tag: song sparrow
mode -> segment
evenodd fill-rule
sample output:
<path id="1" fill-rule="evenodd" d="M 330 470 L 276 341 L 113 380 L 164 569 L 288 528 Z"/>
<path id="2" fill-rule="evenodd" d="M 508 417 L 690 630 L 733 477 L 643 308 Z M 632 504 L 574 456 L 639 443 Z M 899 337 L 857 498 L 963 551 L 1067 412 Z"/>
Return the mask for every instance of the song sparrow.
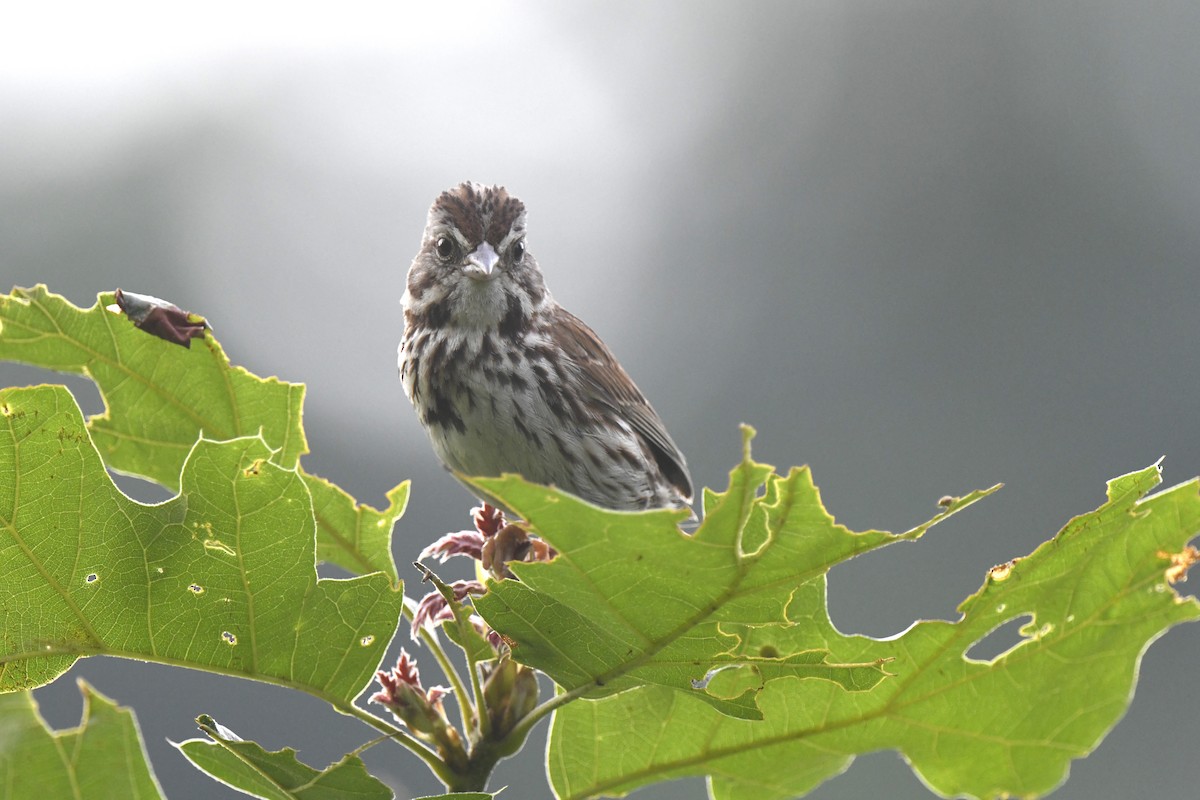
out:
<path id="1" fill-rule="evenodd" d="M 430 210 L 420 249 L 409 270 L 404 298 L 405 330 L 399 349 L 399 367 L 405 390 L 443 463 L 470 476 L 493 476 L 512 471 L 533 482 L 555 486 L 602 507 L 621 510 L 688 506 L 693 490 L 685 460 L 661 420 L 597 334 L 552 299 L 533 255 L 526 249 L 525 206 L 503 188 L 464 183 L 439 195 Z"/>

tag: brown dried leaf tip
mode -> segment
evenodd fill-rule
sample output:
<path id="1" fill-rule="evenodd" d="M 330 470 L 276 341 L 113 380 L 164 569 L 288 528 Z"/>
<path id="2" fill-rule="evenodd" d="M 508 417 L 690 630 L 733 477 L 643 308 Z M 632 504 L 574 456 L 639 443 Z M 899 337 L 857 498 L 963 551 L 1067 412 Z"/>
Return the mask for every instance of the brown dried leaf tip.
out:
<path id="1" fill-rule="evenodd" d="M 1189 545 L 1181 553 L 1169 553 L 1162 551 L 1157 553 L 1157 557 L 1170 560 L 1170 564 L 1165 572 L 1166 580 L 1172 585 L 1182 580 L 1186 580 L 1188 571 L 1192 566 L 1200 561 L 1200 550 Z"/>
<path id="2" fill-rule="evenodd" d="M 209 326 L 205 319 L 197 315 L 189 313 L 166 301 L 152 296 L 138 294 L 117 289 L 115 293 L 116 305 L 138 328 L 162 339 L 190 348 L 190 339 L 203 337 L 205 331 Z"/>

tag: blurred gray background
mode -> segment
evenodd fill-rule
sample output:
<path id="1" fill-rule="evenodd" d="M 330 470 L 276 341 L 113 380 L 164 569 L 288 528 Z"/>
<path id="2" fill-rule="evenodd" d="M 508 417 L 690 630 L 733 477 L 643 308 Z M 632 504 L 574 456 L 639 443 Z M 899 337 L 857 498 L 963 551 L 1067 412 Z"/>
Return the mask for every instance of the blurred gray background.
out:
<path id="1" fill-rule="evenodd" d="M 1008 488 L 912 545 L 890 547 L 832 571 L 831 616 L 844 632 L 893 635 L 919 617 L 951 619 L 991 565 L 1028 553 L 1074 515 L 1102 503 L 1105 480 L 1165 458 L 1168 485 L 1200 473 L 1196 301 L 1200 294 L 1200 8 L 1195 2 L 841 2 L 424 4 L 408 9 L 348 2 L 319 15 L 286 5 L 109 4 L 9 9 L 0 48 L 0 285 L 46 283 L 82 306 L 114 287 L 159 295 L 209 317 L 234 363 L 307 385 L 308 467 L 376 506 L 395 482 L 413 479 L 412 504 L 396 530 L 396 558 L 403 566 L 436 534 L 465 526 L 471 500 L 437 463 L 395 376 L 402 284 L 434 195 L 463 179 L 505 184 L 529 206 L 529 241 L 557 298 L 604 336 L 665 419 L 702 485 L 722 487 L 739 454 L 738 422 L 756 425 L 755 456 L 781 467 L 811 463 L 829 510 L 850 527 L 902 530 L 934 514 L 938 497 L 1004 481 Z M 137 711 L 159 779 L 172 799 L 240 797 L 202 776 L 165 742 L 190 738 L 200 712 L 269 747 L 296 746 L 304 760 L 321 767 L 374 734 L 309 697 L 257 684 L 125 661 L 90 659 L 71 671 Z M 1060 798 L 1196 797 L 1193 768 L 1200 721 L 1193 682 L 1200 659 L 1200 628 L 1183 626 L 1149 648 L 1132 708 L 1092 758 L 1076 763 Z M 929 796 L 894 753 L 876 753 L 812 794 L 816 799 Z M 524 754 L 501 765 L 492 784 L 511 798 L 548 798 L 541 767 L 544 724 Z M 416 759 L 385 745 L 368 752 L 369 767 L 406 798 L 439 788 Z M 36 693 L 55 726 L 77 724 L 80 701 L 71 679 Z M 701 798 L 701 781 L 644 789 L 637 798 Z M 47 380 L 36 370 L 2 365 L 3 384 Z M 95 392 L 81 391 L 86 411 L 99 410 Z"/>

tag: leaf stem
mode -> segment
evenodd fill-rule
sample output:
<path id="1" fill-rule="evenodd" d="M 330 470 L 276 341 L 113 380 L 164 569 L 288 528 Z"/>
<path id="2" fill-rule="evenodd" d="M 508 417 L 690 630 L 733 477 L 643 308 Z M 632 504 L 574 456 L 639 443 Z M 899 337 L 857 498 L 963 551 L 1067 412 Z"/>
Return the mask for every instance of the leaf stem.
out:
<path id="1" fill-rule="evenodd" d="M 383 735 L 370 740 L 357 748 L 346 755 L 346 758 L 353 757 L 359 757 L 363 753 L 377 745 L 385 741 L 389 741 L 391 737 L 387 735 Z"/>
<path id="2" fill-rule="evenodd" d="M 476 736 L 470 738 L 474 743 L 486 741 L 491 733 L 491 720 L 486 708 L 478 666 L 479 661 L 471 647 L 459 645 L 463 651 L 467 664 L 472 688 L 475 726 Z M 423 573 L 423 582 L 431 582 L 442 595 L 453 613 L 455 623 L 464 637 L 471 626 L 467 613 L 463 604 L 455 598 L 454 590 L 444 582 L 426 566 L 419 561 L 412 564 Z"/>
<path id="3" fill-rule="evenodd" d="M 199 667 L 195 664 L 179 659 L 160 657 L 153 659 L 153 663 L 203 670 L 211 673 L 255 680 L 265 683 L 303 692 L 326 702 L 332 707 L 342 713 L 356 718 L 381 732 L 418 756 L 443 783 L 449 786 L 456 780 L 455 775 L 436 753 L 429 749 L 400 728 L 357 706 L 352 700 L 330 695 L 319 688 L 270 675 L 252 674 L 209 666 Z M 37 650 L 36 655 L 42 657 L 52 654 L 67 654 L 81 657 L 102 655 L 149 660 L 142 653 L 126 653 L 113 649 L 78 647 L 57 647 Z M 0 657 L 0 666 L 18 659 L 13 656 Z"/>
<path id="4" fill-rule="evenodd" d="M 345 714 L 352 716 L 384 733 L 388 737 L 409 750 L 422 760 L 443 784 L 449 786 L 455 782 L 456 776 L 439 756 L 398 727 L 350 702 L 338 701 L 331 703 L 335 708 Z"/>
<path id="5" fill-rule="evenodd" d="M 442 671 L 451 685 L 462 719 L 464 731 L 468 731 L 476 726 L 476 717 L 478 710 L 466 693 L 463 681 L 436 635 L 422 626 L 420 633 L 422 640 L 438 662 Z"/>
<path id="6" fill-rule="evenodd" d="M 480 741 L 488 739 L 491 732 L 491 720 L 486 706 L 479 674 L 478 663 L 469 648 L 464 648 L 464 653 L 467 661 L 472 687 L 476 715 L 477 729 Z"/>

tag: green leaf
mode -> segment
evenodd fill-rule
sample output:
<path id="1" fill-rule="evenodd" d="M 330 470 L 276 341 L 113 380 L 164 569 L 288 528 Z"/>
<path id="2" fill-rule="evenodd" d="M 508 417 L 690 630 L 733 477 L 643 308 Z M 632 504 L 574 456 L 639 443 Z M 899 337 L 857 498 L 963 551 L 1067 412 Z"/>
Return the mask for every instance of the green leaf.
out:
<path id="1" fill-rule="evenodd" d="M 79 728 L 57 733 L 49 729 L 39 714 L 36 701 L 30 692 L 0 694 L 0 783 L 5 798 L 74 798 L 78 800 L 108 800 L 115 797 L 146 800 L 163 796 L 149 765 L 133 711 L 119 707 L 83 681 L 78 682 L 83 701 L 82 719 Z"/>
<path id="2" fill-rule="evenodd" d="M 116 490 L 87 434 L 79 408 L 63 386 L 0 390 L 0 475 L 12 477 L 0 485 L 0 585 L 0 692 L 49 683 L 82 655 L 116 655 L 255 678 L 305 690 L 336 704 L 347 704 L 362 690 L 379 664 L 398 623 L 403 594 L 380 572 L 350 580 L 317 580 L 312 500 L 303 477 L 270 461 L 272 449 L 259 437 L 197 442 L 182 469 L 180 496 L 159 505 L 145 507 Z"/>
<path id="3" fill-rule="evenodd" d="M 464 793 L 457 793 L 443 794 L 435 796 L 423 796 L 414 800 L 491 800 L 499 795 L 498 794 L 479 792 L 468 792 Z"/>
<path id="4" fill-rule="evenodd" d="M 322 478 L 310 475 L 301 470 L 301 474 L 310 492 L 317 526 L 317 541 L 316 556 L 319 561 L 337 564 L 353 574 L 365 574 L 377 571 L 385 573 L 395 582 L 399 581 L 397 570 L 391 550 L 391 535 L 396 521 L 404 514 L 409 497 L 410 481 L 405 481 L 386 493 L 389 504 L 386 509 L 378 510 L 364 504 L 356 504 L 353 498 L 339 487 Z"/>
<path id="5" fill-rule="evenodd" d="M 577 702 L 559 710 L 553 724 L 548 758 L 553 786 L 560 798 L 615 796 L 647 783 L 689 775 L 710 775 L 711 796 L 718 800 L 769 800 L 796 797 L 847 768 L 856 754 L 885 749 L 898 749 L 930 788 L 942 796 L 1040 796 L 1064 781 L 1071 760 L 1089 754 L 1128 708 L 1144 649 L 1173 624 L 1200 618 L 1196 598 L 1178 596 L 1171 586 L 1200 555 L 1186 544 L 1200 528 L 1200 482 L 1194 481 L 1146 498 L 1160 478 L 1153 466 L 1110 482 L 1107 502 L 1096 511 L 1073 519 L 1057 536 L 1023 559 L 993 568 L 979 591 L 961 603 L 959 622 L 923 621 L 891 641 L 847 636 L 837 650 L 846 659 L 888 658 L 889 678 L 866 691 L 848 692 L 829 682 L 786 677 L 768 681 L 756 697 L 765 719 L 753 723 L 724 716 L 684 693 L 648 686 L 598 701 Z M 1001 624 L 1027 616 L 1033 620 L 1022 628 L 1023 642 L 989 662 L 970 659 L 965 654 Z M 826 625 L 825 605 L 804 605 L 818 627 Z M 818 507 L 810 504 L 804 516 L 816 515 Z"/>
<path id="6" fill-rule="evenodd" d="M 93 306 L 85 312 L 40 284 L 32 289 L 14 289 L 10 295 L 0 295 L 0 358 L 86 376 L 95 381 L 105 402 L 106 413 L 89 418 L 88 429 L 107 465 L 115 470 L 149 478 L 173 490 L 179 486 L 181 468 L 200 432 L 212 441 L 259 435 L 273 449 L 272 460 L 284 467 L 294 467 L 308 446 L 300 423 L 304 386 L 274 379 L 262 379 L 239 367 L 233 367 L 210 331 L 188 349 L 138 330 L 126 316 L 105 309 L 116 301 L 112 293 L 101 293 Z"/>
<path id="7" fill-rule="evenodd" d="M 470 664 L 496 659 L 496 652 L 470 621 L 472 612 L 470 607 L 456 599 L 454 589 L 442 580 L 426 566 L 418 562 L 414 562 L 414 566 L 422 573 L 424 582 L 430 582 L 446 602 L 454 616 L 453 620 L 447 620 L 441 627 L 449 639 L 464 651 Z"/>
<path id="8" fill-rule="evenodd" d="M 85 375 L 95 382 L 106 405 L 106 412 L 89 418 L 87 428 L 108 468 L 149 479 L 177 491 L 182 465 L 197 439 L 223 440 L 259 435 L 271 450 L 269 460 L 285 468 L 295 468 L 308 449 L 301 422 L 304 386 L 272 378 L 264 379 L 231 364 L 210 330 L 186 349 L 140 330 L 123 314 L 106 310 L 114 301 L 113 293 L 101 293 L 91 309 L 82 310 L 40 285 L 32 289 L 16 289 L 0 298 L 0 358 L 60 371 Z M 389 548 L 393 523 L 402 515 L 408 496 L 407 482 L 388 493 L 389 507 L 382 511 L 356 505 L 350 495 L 323 479 L 303 473 L 312 495 L 318 526 L 318 557 L 359 575 L 380 570 L 398 582 L 398 574 Z"/>
<path id="9" fill-rule="evenodd" d="M 220 781 L 253 796 L 270 800 L 390 800 L 395 796 L 388 787 L 367 773 L 365 766 L 357 754 L 350 754 L 323 770 L 319 771 L 299 761 L 293 748 L 287 748 L 277 751 L 267 751 L 256 743 L 243 740 L 217 724 L 211 717 L 204 715 L 196 719 L 200 729 L 208 736 L 208 740 L 194 739 L 174 745 L 198 768 Z"/>
<path id="10" fill-rule="evenodd" d="M 919 537 L 932 525 L 987 494 L 979 491 L 957 501 L 928 523 L 899 536 L 876 531 L 852 535 L 823 510 L 807 469 L 795 469 L 785 478 L 750 460 L 748 428 L 743 462 L 733 470 L 727 493 L 707 493 L 705 521 L 692 537 L 676 528 L 683 512 L 661 511 L 634 514 L 604 511 L 555 490 L 528 483 L 515 476 L 471 481 L 482 491 L 499 498 L 560 552 L 552 562 L 510 565 L 521 581 L 492 582 L 486 595 L 473 602 L 488 624 L 511 640 L 514 659 L 548 673 L 564 690 L 595 698 L 649 684 L 681 690 L 725 713 L 744 718 L 762 717 L 755 695 L 766 681 L 787 676 L 817 678 L 840 690 L 867 691 L 888 676 L 889 649 L 866 655 L 835 630 L 824 611 L 825 573 L 830 565 L 894 541 Z"/>

